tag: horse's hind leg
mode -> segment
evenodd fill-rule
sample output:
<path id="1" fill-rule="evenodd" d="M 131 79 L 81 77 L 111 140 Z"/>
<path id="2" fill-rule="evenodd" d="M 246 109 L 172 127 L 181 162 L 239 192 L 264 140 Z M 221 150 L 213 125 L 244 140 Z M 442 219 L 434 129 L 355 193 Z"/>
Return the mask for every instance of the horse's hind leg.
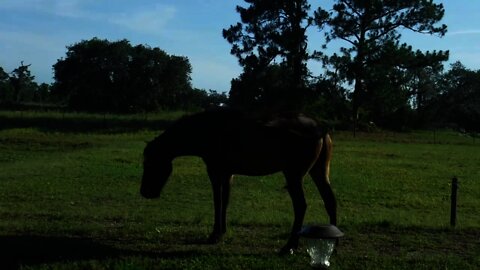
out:
<path id="1" fill-rule="evenodd" d="M 332 142 L 328 133 L 324 138 L 322 148 L 320 154 L 318 158 L 309 172 L 319 191 L 324 202 L 325 207 L 330 219 L 330 224 L 336 225 L 337 221 L 336 209 L 337 209 L 335 196 L 332 189 L 330 185 L 329 176 L 329 171 L 330 163 L 332 152 Z"/>
<path id="2" fill-rule="evenodd" d="M 286 172 L 284 172 L 287 182 L 287 188 L 293 204 L 294 214 L 294 220 L 291 232 L 290 237 L 287 243 L 280 251 L 281 254 L 288 254 L 292 250 L 298 248 L 299 234 L 304 218 L 307 206 L 306 201 L 304 196 L 303 181 L 303 175 L 299 174 L 293 174 Z"/>

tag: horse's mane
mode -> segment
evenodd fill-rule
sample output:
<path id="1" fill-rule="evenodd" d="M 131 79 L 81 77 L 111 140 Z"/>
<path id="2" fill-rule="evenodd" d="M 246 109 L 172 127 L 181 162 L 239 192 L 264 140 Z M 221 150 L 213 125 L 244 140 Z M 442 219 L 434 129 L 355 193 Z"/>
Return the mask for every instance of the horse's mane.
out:
<path id="1" fill-rule="evenodd" d="M 218 126 L 223 124 L 227 124 L 236 123 L 245 119 L 246 119 L 245 115 L 240 111 L 232 109 L 226 108 L 219 108 L 217 109 L 211 109 L 191 114 L 187 114 L 174 121 L 166 131 L 170 129 L 181 129 L 184 127 L 193 127 L 201 129 L 208 128 L 214 128 Z"/>

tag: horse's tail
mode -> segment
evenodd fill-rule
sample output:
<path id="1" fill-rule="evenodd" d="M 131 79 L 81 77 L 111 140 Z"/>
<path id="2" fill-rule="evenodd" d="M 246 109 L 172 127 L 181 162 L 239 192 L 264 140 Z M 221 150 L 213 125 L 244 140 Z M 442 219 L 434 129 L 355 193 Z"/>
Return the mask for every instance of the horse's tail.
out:
<path id="1" fill-rule="evenodd" d="M 326 180 L 329 184 L 330 167 L 330 164 L 332 156 L 333 144 L 332 140 L 329 134 L 327 132 L 323 137 L 322 147 L 321 151 L 317 160 L 324 168 L 324 172 L 326 179 Z"/>
<path id="2" fill-rule="evenodd" d="M 330 173 L 330 164 L 332 156 L 333 144 L 330 136 L 327 132 L 323 137 L 321 150 L 319 156 L 310 170 L 309 174 L 310 174 L 318 189 L 324 202 L 325 207 L 330 218 L 330 223 L 335 225 L 337 221 L 336 218 L 336 200 L 333 192 L 330 185 L 330 181 L 329 177 Z"/>

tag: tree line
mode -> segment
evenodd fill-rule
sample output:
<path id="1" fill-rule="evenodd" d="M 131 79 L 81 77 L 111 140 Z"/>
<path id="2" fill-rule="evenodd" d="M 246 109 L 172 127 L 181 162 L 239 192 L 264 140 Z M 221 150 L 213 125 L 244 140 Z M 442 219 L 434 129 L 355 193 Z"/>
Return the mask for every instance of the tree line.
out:
<path id="1" fill-rule="evenodd" d="M 314 7 L 306 0 L 281 0 L 275 1 L 245 0 L 245 6 L 236 6 L 241 21 L 223 30 L 223 36 L 232 45 L 231 54 L 238 58 L 238 62 L 243 68 L 243 73 L 232 81 L 230 101 L 234 106 L 262 111 L 307 111 L 354 130 L 376 126 L 396 129 L 417 128 L 438 125 L 451 125 L 470 130 L 479 128 L 479 90 L 474 82 L 480 79 L 478 71 L 467 70 L 461 63 L 454 63 L 449 71 L 445 71 L 443 63 L 448 60 L 449 51 L 419 51 L 400 41 L 404 31 L 443 37 L 448 27 L 440 23 L 445 13 L 443 5 L 430 0 L 393 1 L 377 0 L 366 1 L 358 0 L 336 0 L 333 7 Z M 307 30 L 312 29 L 323 38 L 324 44 L 318 48 L 309 48 Z M 320 61 L 325 68 L 321 71 L 308 70 L 308 61 Z M 334 41 L 342 47 L 331 55 L 325 55 L 326 49 Z"/>
<path id="2" fill-rule="evenodd" d="M 23 63 L 9 74 L 0 68 L 0 102 L 5 106 L 23 104 L 48 104 L 60 105 L 69 110 L 107 113 L 131 113 L 181 109 L 186 110 L 205 107 L 226 102 L 227 98 L 226 94 L 210 90 L 199 89 L 192 87 L 190 77 L 192 70 L 188 57 L 169 55 L 159 48 L 151 48 L 146 45 L 140 45 L 132 46 L 128 40 L 110 41 L 92 37 L 67 47 L 67 52 L 65 57 L 58 60 L 53 66 L 54 80 L 53 84 L 36 84 L 29 68 L 31 66 Z"/>
<path id="3" fill-rule="evenodd" d="M 302 111 L 329 120 L 335 125 L 343 128 L 366 129 L 377 127 L 399 129 L 449 126 L 478 132 L 480 115 L 480 72 L 468 69 L 459 62 L 445 68 L 449 55 L 448 51 L 420 51 L 401 41 L 404 31 L 441 37 L 447 33 L 447 26 L 440 23 L 446 11 L 442 5 L 430 0 L 335 0 L 333 7 L 313 7 L 308 0 L 245 0 L 244 6 L 236 6 L 240 21 L 224 29 L 222 35 L 231 46 L 231 54 L 235 56 L 243 70 L 239 77 L 232 79 L 229 94 L 192 88 L 190 75 L 192 71 L 188 58 L 170 55 L 160 49 L 142 45 L 132 46 L 127 40 L 113 41 L 97 39 L 85 40 L 67 47 L 67 54 L 54 65 L 54 82 L 50 85 L 37 85 L 29 71 L 29 65 L 22 64 L 9 74 L 0 69 L 0 103 L 47 102 L 65 105 L 68 109 L 104 112 L 133 112 L 206 107 L 212 104 L 224 104 L 254 113 L 269 114 L 290 111 Z M 325 41 L 319 48 L 311 48 L 309 32 Z M 323 66 L 323 70 L 309 70 L 310 61 L 319 61 Z M 334 42 L 341 45 L 337 51 L 327 55 L 327 49 Z"/>

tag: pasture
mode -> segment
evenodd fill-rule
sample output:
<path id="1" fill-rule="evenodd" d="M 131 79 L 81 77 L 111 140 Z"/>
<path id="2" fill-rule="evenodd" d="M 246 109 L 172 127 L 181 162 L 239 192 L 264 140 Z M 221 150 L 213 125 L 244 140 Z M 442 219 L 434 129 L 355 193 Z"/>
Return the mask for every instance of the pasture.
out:
<path id="1" fill-rule="evenodd" d="M 25 114 L 0 112 L 0 269 L 310 269 L 306 252 L 300 250 L 294 255 L 282 257 L 276 255 L 287 239 L 293 218 L 293 211 L 282 174 L 260 177 L 235 176 L 227 217 L 228 233 L 223 243 L 216 245 L 205 244 L 213 223 L 213 206 L 211 189 L 202 160 L 192 157 L 175 159 L 173 174 L 159 199 L 149 200 L 140 197 L 139 190 L 142 167 L 142 152 L 146 141 L 153 139 L 178 113 L 136 118 L 64 114 Z M 332 260 L 332 269 L 480 269 L 480 142 L 452 131 L 432 132 L 360 134 L 354 139 L 349 132 L 333 132 L 334 147 L 331 178 L 338 205 L 338 226 L 345 234 Z M 319 195 L 310 179 L 306 176 L 305 183 L 308 206 L 305 223 L 327 223 L 327 217 Z M 449 226 L 450 203 L 450 182 L 453 175 L 459 178 L 457 225 L 454 230 Z"/>

